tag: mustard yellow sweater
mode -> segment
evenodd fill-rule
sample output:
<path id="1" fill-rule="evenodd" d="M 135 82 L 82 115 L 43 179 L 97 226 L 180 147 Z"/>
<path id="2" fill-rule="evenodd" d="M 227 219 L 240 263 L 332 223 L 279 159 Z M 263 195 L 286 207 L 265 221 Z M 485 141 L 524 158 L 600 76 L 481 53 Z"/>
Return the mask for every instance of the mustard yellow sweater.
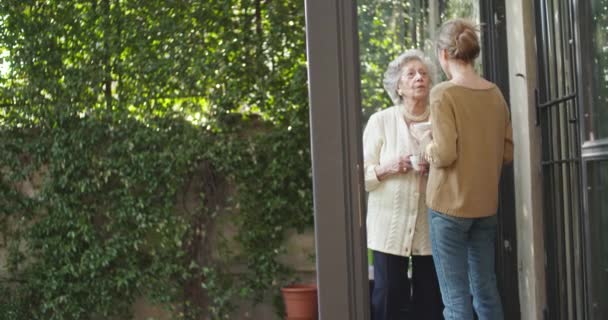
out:
<path id="1" fill-rule="evenodd" d="M 512 131 L 509 112 L 502 93 L 496 86 L 488 89 L 473 89 L 457 85 L 450 82 L 443 82 L 432 89 L 430 97 L 432 133 L 433 139 L 425 149 L 431 164 L 427 188 L 427 204 L 430 209 L 449 215 L 468 218 L 487 217 L 497 213 L 499 182 L 503 164 L 511 162 L 513 158 L 513 150 Z"/>

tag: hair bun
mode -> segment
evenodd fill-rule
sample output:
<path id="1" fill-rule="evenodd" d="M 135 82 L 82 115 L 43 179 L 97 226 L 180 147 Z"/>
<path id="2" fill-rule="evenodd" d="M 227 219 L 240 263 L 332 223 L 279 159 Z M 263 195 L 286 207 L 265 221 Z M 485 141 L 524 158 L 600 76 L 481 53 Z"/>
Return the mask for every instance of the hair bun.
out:
<path id="1" fill-rule="evenodd" d="M 460 34 L 456 38 L 455 49 L 454 54 L 454 58 L 462 60 L 469 61 L 473 60 L 477 58 L 480 52 L 480 48 L 479 41 L 477 35 L 474 30 L 468 28 L 464 28 Z"/>
<path id="2" fill-rule="evenodd" d="M 437 49 L 446 49 L 450 58 L 470 62 L 478 57 L 481 49 L 477 32 L 477 28 L 469 21 L 462 19 L 453 19 L 444 23 L 440 29 L 437 40 Z"/>

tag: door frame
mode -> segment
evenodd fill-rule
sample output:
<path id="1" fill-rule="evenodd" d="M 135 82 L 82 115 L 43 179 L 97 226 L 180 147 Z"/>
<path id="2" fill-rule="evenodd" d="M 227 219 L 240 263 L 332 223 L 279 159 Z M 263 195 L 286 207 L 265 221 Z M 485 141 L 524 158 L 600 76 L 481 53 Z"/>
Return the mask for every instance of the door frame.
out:
<path id="1" fill-rule="evenodd" d="M 362 157 L 359 59 L 357 17 L 357 5 L 355 0 L 305 0 L 306 16 L 307 48 L 310 111 L 311 149 L 313 168 L 313 187 L 315 222 L 316 261 L 318 288 L 319 314 L 321 320 L 366 320 L 370 319 L 366 242 L 365 231 L 365 193 L 363 187 L 363 164 Z"/>
<path id="2" fill-rule="evenodd" d="M 503 170 L 500 185 L 500 194 L 498 212 L 499 223 L 496 241 L 496 272 L 499 289 L 502 297 L 505 319 L 514 320 L 521 319 L 521 314 L 519 298 L 519 286 L 516 218 L 515 211 L 515 194 L 514 169 L 512 165 L 506 165 Z M 480 1 L 480 17 L 483 24 L 483 59 L 484 77 L 498 85 L 510 107 L 509 98 L 510 94 L 509 81 L 509 70 L 508 59 L 506 7 L 505 0 L 494 0 L 490 1 Z"/>

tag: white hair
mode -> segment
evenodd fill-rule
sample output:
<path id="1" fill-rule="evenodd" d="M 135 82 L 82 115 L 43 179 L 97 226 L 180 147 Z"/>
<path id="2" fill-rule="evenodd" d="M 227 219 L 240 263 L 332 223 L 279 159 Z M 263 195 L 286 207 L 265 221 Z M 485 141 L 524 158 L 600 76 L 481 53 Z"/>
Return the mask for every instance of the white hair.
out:
<path id="1" fill-rule="evenodd" d="M 384 74 L 383 84 L 386 91 L 395 105 L 400 104 L 402 100 L 401 96 L 397 93 L 399 81 L 402 75 L 403 67 L 408 63 L 416 60 L 422 62 L 425 66 L 428 72 L 431 84 L 434 82 L 435 67 L 431 60 L 421 51 L 417 49 L 411 49 L 404 52 L 391 62 L 390 62 L 386 71 Z"/>

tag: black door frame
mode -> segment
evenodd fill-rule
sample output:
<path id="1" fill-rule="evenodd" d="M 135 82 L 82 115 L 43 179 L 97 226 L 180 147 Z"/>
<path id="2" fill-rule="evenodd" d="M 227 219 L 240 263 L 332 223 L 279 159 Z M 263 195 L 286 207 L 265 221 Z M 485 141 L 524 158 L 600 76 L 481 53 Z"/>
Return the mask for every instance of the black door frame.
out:
<path id="1" fill-rule="evenodd" d="M 521 313 L 519 299 L 519 290 L 516 219 L 515 210 L 515 190 L 513 166 L 509 165 L 504 168 L 501 178 L 500 195 L 498 213 L 499 223 L 496 242 L 496 271 L 499 289 L 502 297 L 505 319 L 516 320 L 521 319 Z M 505 0 L 495 0 L 491 1 L 480 1 L 480 15 L 483 25 L 483 58 L 484 76 L 498 85 L 508 102 L 509 98 L 509 69 L 508 62 L 507 40 L 507 28 Z"/>

